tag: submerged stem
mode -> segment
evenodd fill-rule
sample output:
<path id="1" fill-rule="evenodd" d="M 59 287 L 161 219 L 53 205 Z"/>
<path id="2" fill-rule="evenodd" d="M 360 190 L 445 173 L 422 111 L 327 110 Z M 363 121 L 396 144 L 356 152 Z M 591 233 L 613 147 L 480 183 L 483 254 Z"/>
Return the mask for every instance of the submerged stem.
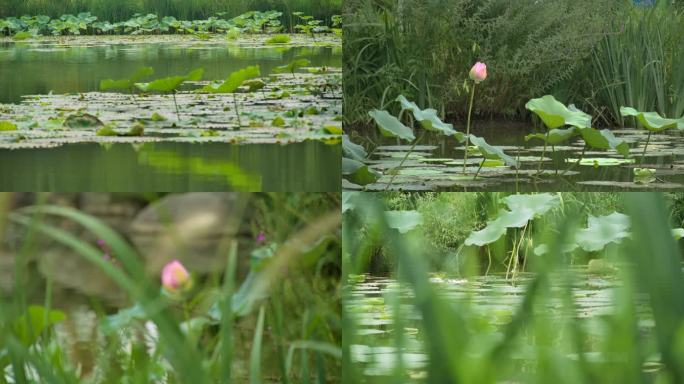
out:
<path id="1" fill-rule="evenodd" d="M 172 92 L 175 107 L 178 121 L 180 122 L 179 110 L 176 98 L 176 92 L 174 89 L 173 94 Z"/>
<path id="2" fill-rule="evenodd" d="M 648 144 L 649 144 L 652 132 L 650 130 L 647 137 L 647 139 L 646 143 L 644 147 L 644 148 L 640 162 L 640 164 L 643 164 L 645 157 L 647 149 Z"/>
<path id="3" fill-rule="evenodd" d="M 544 157 L 546 153 L 548 140 L 549 138 L 550 132 L 547 128 L 546 138 L 544 141 L 544 145 L 542 153 L 540 157 L 540 158 L 537 171 L 537 175 L 541 173 L 541 170 Z"/>
<path id="4" fill-rule="evenodd" d="M 392 177 L 387 185 L 385 189 L 386 192 L 392 184 L 402 166 L 407 159 L 410 154 L 416 146 L 423 138 L 425 134 L 425 130 L 423 132 L 419 138 L 415 141 L 409 149 L 409 150 L 396 168 L 393 168 L 397 170 L 396 171 L 392 176 Z"/>
<path id="5" fill-rule="evenodd" d="M 463 173 L 466 174 L 466 169 L 468 157 L 468 151 L 470 131 L 471 120 L 471 116 L 473 104 L 475 89 L 477 83 L 474 83 L 471 90 L 470 100 L 468 113 L 467 118 L 467 127 L 464 151 Z"/>
<path id="6" fill-rule="evenodd" d="M 241 122 L 238 108 L 238 104 L 237 102 L 235 93 L 233 93 L 233 100 L 234 104 L 235 112 L 237 119 L 239 128 L 240 126 L 241 128 Z"/>

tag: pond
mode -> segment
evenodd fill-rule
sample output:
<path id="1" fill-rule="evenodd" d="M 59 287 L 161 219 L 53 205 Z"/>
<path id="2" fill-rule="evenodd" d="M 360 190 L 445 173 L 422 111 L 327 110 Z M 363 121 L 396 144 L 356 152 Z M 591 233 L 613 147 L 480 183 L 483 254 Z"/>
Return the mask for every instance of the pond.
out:
<path id="1" fill-rule="evenodd" d="M 233 190 L 252 191 L 339 191 L 341 112 L 341 41 L 333 37 L 312 39 L 301 36 L 293 37 L 291 43 L 275 46 L 265 45 L 266 36 L 247 36 L 233 42 L 219 36 L 202 40 L 188 36 L 85 36 L 81 37 L 47 37 L 20 43 L 0 41 L 0 104 L 0 121 L 5 125 L 0 131 L 0 184 L 4 190 L 185 191 Z M 195 68 L 204 68 L 203 80 L 186 81 L 176 95 L 146 93 L 136 94 L 99 91 L 100 80 L 126 78 L 144 65 L 154 68 L 154 78 L 184 74 Z M 258 64 L 260 71 L 255 88 L 241 88 L 235 93 L 201 93 L 196 91 L 241 69 Z M 299 59 L 308 60 L 306 66 L 282 73 L 276 69 Z"/>
<path id="2" fill-rule="evenodd" d="M 429 360 L 423 344 L 424 331 L 421 315 L 413 308 L 413 290 L 391 278 L 367 275 L 353 275 L 347 286 L 347 300 L 343 303 L 345 310 L 354 321 L 356 331 L 350 346 L 352 361 L 367 378 L 390 377 L 398 362 L 396 345 L 397 337 L 393 316 L 395 306 L 391 298 L 398 295 L 402 317 L 404 345 L 402 352 L 403 365 L 412 380 L 406 382 L 424 383 L 427 376 L 425 369 Z M 469 324 L 478 328 L 470 331 L 479 333 L 480 343 L 483 348 L 491 341 L 500 340 L 502 327 L 509 323 L 520 304 L 533 275 L 522 273 L 513 283 L 502 274 L 493 274 L 465 279 L 436 274 L 430 278 L 439 294 L 455 305 L 462 305 L 467 311 L 458 310 L 462 315 L 472 317 Z M 614 313 L 615 292 L 620 282 L 614 277 L 589 274 L 586 267 L 576 267 L 573 271 L 576 277 L 573 288 L 576 313 L 575 319 L 583 330 L 593 337 L 600 337 L 601 317 Z M 562 299 L 552 294 L 543 311 L 554 319 L 564 315 Z M 651 314 L 645 305 L 638 305 L 640 320 L 639 326 L 644 334 L 650 333 L 654 325 Z M 525 360 L 535 358 L 530 346 L 523 342 L 522 346 L 516 347 L 510 358 L 524 365 Z M 599 359 L 599 351 L 594 350 L 599 343 L 588 342 L 587 356 Z M 518 377 L 511 377 L 509 382 L 526 382 Z M 639 296 L 638 301 L 643 303 L 646 299 Z M 559 281 L 557 275 L 552 281 Z"/>
<path id="3" fill-rule="evenodd" d="M 367 190 L 388 190 L 481 191 L 487 190 L 516 191 L 592 191 L 647 190 L 684 189 L 684 136 L 676 130 L 655 134 L 650 138 L 646 155 L 642 164 L 641 159 L 648 132 L 643 129 L 614 129 L 612 134 L 630 144 L 629 157 L 625 158 L 614 150 L 602 151 L 584 149 L 584 142 L 580 139 L 571 140 L 553 148 L 549 146 L 545 149 L 541 140 L 525 141 L 524 137 L 534 131 L 528 124 L 504 122 L 477 123 L 473 133 L 483 138 L 490 144 L 499 147 L 520 164 L 517 170 L 499 160 L 489 160 L 483 163 L 483 156 L 475 147 L 471 147 L 465 175 L 463 171 L 464 146 L 454 139 L 428 133 L 412 151 L 400 170 L 394 175 L 391 170 L 399 165 L 411 146 L 393 139 L 384 138 L 373 131 L 352 132 L 350 139 L 357 144 L 367 142 L 360 137 L 368 138 L 378 144 L 365 162 L 369 167 L 383 175 L 374 183 L 366 186 Z M 635 168 L 645 168 L 653 170 L 645 179 L 635 176 Z M 345 188 L 351 190 L 359 187 L 345 182 Z"/>
<path id="4" fill-rule="evenodd" d="M 128 36 L 114 36 L 107 38 L 91 36 L 87 37 L 64 37 L 60 39 L 46 39 L 33 42 L 20 42 L 0 41 L 0 103 L 18 103 L 25 95 L 98 91 L 100 80 L 125 78 L 142 66 L 149 66 L 155 69 L 155 76 L 163 77 L 176 75 L 197 67 L 204 67 L 206 79 L 223 79 L 230 73 L 250 65 L 259 65 L 263 74 L 272 73 L 274 68 L 288 63 L 295 58 L 309 59 L 312 66 L 341 67 L 341 47 L 334 43 L 314 45 L 305 40 L 297 39 L 298 44 L 287 46 L 265 46 L 251 41 L 229 44 L 224 40 L 216 39 L 205 41 L 182 36 L 142 36 L 137 38 Z"/>

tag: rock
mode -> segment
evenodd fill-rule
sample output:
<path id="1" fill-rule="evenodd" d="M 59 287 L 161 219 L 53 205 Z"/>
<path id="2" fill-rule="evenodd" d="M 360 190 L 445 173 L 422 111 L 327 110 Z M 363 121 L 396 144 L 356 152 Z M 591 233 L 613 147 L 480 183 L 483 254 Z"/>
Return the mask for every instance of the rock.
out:
<path id="1" fill-rule="evenodd" d="M 165 264 L 175 259 L 179 260 L 189 269 L 200 273 L 220 270 L 225 264 L 227 252 L 230 239 L 235 239 L 238 235 L 250 194 L 238 193 L 189 193 L 169 195 L 152 204 L 139 213 L 131 224 L 130 236 L 141 256 L 145 258 L 147 274 L 157 275 Z"/>

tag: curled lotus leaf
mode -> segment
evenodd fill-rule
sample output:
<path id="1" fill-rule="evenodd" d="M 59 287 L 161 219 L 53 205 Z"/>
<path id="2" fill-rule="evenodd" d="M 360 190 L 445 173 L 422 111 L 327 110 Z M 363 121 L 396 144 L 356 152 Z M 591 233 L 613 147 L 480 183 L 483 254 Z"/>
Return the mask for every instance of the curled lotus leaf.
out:
<path id="1" fill-rule="evenodd" d="M 591 127 L 591 116 L 573 106 L 568 107 L 557 100 L 551 95 L 547 95 L 540 98 L 533 99 L 527 102 L 525 107 L 539 117 L 549 129 L 559 128 L 566 125 L 570 125 L 575 127 L 582 128 Z"/>

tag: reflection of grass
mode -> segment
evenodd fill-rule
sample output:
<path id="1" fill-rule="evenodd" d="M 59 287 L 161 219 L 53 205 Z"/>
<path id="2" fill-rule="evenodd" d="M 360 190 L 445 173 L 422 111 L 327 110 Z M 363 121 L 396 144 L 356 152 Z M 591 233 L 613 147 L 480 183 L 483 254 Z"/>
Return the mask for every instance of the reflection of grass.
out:
<path id="1" fill-rule="evenodd" d="M 262 191 L 262 176 L 258 174 L 252 174 L 248 173 L 232 162 L 224 161 L 215 161 L 207 160 L 199 156 L 193 156 L 183 157 L 172 151 L 165 151 L 146 146 L 140 153 L 140 162 L 153 167 L 162 169 L 168 172 L 184 173 L 188 171 L 193 175 L 208 177 L 224 177 L 227 183 L 235 190 L 252 191 Z"/>

